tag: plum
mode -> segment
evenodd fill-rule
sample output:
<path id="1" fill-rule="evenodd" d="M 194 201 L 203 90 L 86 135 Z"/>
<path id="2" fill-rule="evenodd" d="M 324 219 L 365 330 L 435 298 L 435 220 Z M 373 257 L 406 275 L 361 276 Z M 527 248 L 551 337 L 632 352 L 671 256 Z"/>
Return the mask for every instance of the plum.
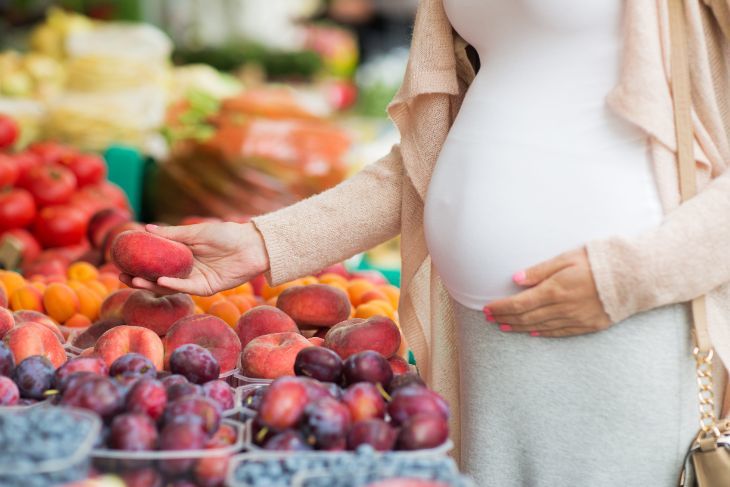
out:
<path id="1" fill-rule="evenodd" d="M 69 360 L 55 371 L 55 385 L 58 390 L 64 390 L 67 379 L 70 375 L 76 372 L 83 371 L 87 371 L 97 375 L 104 376 L 108 374 L 108 368 L 105 362 L 101 359 L 97 357 L 77 357 Z"/>
<path id="2" fill-rule="evenodd" d="M 308 403 L 307 388 L 303 380 L 295 377 L 283 377 L 276 380 L 267 387 L 259 407 L 259 419 L 263 425 L 276 431 L 282 431 L 292 427 L 298 423 L 304 414 L 304 410 Z"/>
<path id="3" fill-rule="evenodd" d="M 256 388 L 248 393 L 243 399 L 243 406 L 258 412 L 262 399 L 266 391 L 267 386 L 262 386 Z"/>
<path id="4" fill-rule="evenodd" d="M 203 448 L 208 437 L 200 421 L 189 417 L 177 418 L 176 420 L 166 424 L 162 429 L 159 438 L 159 446 L 161 450 L 198 450 Z M 183 474 L 192 468 L 196 459 L 186 459 L 166 460 L 160 461 L 159 465 L 161 470 L 166 473 L 174 476 Z"/>
<path id="5" fill-rule="evenodd" d="M 187 379 L 183 376 L 179 374 L 169 374 L 161 378 L 158 371 L 158 378 L 167 389 L 174 384 L 183 383 L 188 383 Z"/>
<path id="6" fill-rule="evenodd" d="M 83 381 L 93 377 L 98 377 L 98 374 L 88 371 L 77 371 L 79 372 L 74 372 L 65 377 L 60 384 L 56 383 L 56 387 L 62 395 L 66 390 L 71 389 L 77 387 Z"/>
<path id="7" fill-rule="evenodd" d="M 335 383 L 339 382 L 342 374 L 343 366 L 342 360 L 337 353 L 327 348 L 314 346 L 300 350 L 296 357 L 294 365 L 294 371 L 297 376 L 303 376 L 308 377 L 325 382 L 331 382 Z"/>
<path id="8" fill-rule="evenodd" d="M 343 373 L 347 384 L 353 384 L 359 382 L 369 382 L 375 384 L 380 384 L 386 389 L 389 385 L 393 378 L 393 372 L 387 359 L 377 352 L 368 350 L 350 356 L 344 361 Z"/>
<path id="9" fill-rule="evenodd" d="M 155 366 L 151 360 L 142 354 L 134 353 L 127 353 L 114 360 L 109 369 L 109 375 L 113 377 L 123 375 L 141 376 L 155 378 L 157 371 Z"/>
<path id="10" fill-rule="evenodd" d="M 449 409 L 445 400 L 436 393 L 424 387 L 414 385 L 401 388 L 395 391 L 388 406 L 388 412 L 395 424 L 403 424 L 411 417 L 417 414 L 428 414 L 442 417 L 446 421 L 449 416 Z"/>
<path id="11" fill-rule="evenodd" d="M 44 393 L 53 387 L 55 370 L 52 364 L 46 357 L 39 355 L 35 355 L 26 358 L 17 365 L 13 373 L 13 380 L 18 387 L 21 397 L 29 399 L 34 399 L 39 400 L 45 398 Z"/>
<path id="12" fill-rule="evenodd" d="M 126 487 L 163 487 L 163 480 L 161 474 L 156 471 L 155 469 L 150 467 L 151 468 L 145 468 L 123 472 L 121 476 L 123 483 Z"/>
<path id="13" fill-rule="evenodd" d="M 96 413 L 104 419 L 109 419 L 115 415 L 121 408 L 122 404 L 122 398 L 119 389 L 109 377 L 93 376 L 82 380 L 76 383 L 73 387 L 69 384 L 61 400 L 62 405 L 77 407 L 89 410 Z"/>
<path id="14" fill-rule="evenodd" d="M 326 397 L 315 402 L 308 404 L 305 409 L 303 423 L 303 428 L 306 436 L 311 438 L 319 449 L 326 450 L 343 450 L 346 446 L 346 436 L 351 424 L 351 416 L 348 408 L 337 400 L 329 397 Z"/>
<path id="15" fill-rule="evenodd" d="M 19 390 L 17 386 L 9 377 L 5 376 L 0 376 L 0 406 L 12 406 L 17 404 L 20 398 L 20 394 Z"/>
<path id="16" fill-rule="evenodd" d="M 379 418 L 384 418 L 387 406 L 380 392 L 376 386 L 367 382 L 361 382 L 352 385 L 346 389 L 341 401 L 348 407 L 354 422 Z"/>
<path id="17" fill-rule="evenodd" d="M 9 347 L 2 341 L 0 341 L 0 376 L 11 376 L 15 367 L 15 362 L 14 357 Z"/>
<path id="18" fill-rule="evenodd" d="M 229 384 L 222 380 L 213 380 L 203 384 L 203 392 L 204 396 L 210 398 L 218 405 L 221 412 L 233 409 L 235 405 L 235 394 L 233 389 Z"/>
<path id="19" fill-rule="evenodd" d="M 169 402 L 179 399 L 186 396 L 203 396 L 203 390 L 201 386 L 196 384 L 186 382 L 184 383 L 177 383 L 170 386 L 166 389 Z"/>
<path id="20" fill-rule="evenodd" d="M 178 419 L 188 416 L 199 419 L 206 433 L 212 436 L 218 430 L 221 420 L 221 415 L 217 403 L 207 397 L 195 396 L 187 396 L 174 400 L 167 405 L 162 417 L 162 423 L 167 424 L 173 422 Z"/>
<path id="21" fill-rule="evenodd" d="M 434 448 L 444 443 L 448 438 L 448 420 L 441 415 L 427 414 L 415 414 L 405 421 L 402 425 L 398 438 L 397 447 L 401 450 L 413 450 Z"/>
<path id="22" fill-rule="evenodd" d="M 126 402 L 126 398 L 129 392 L 132 388 L 139 380 L 141 376 L 131 375 L 119 375 L 112 378 L 113 383 L 117 386 L 123 403 Z"/>
<path id="23" fill-rule="evenodd" d="M 347 441 L 348 449 L 352 450 L 356 450 L 360 445 L 367 444 L 371 446 L 377 451 L 389 451 L 393 449 L 396 443 L 398 436 L 397 430 L 385 421 L 381 419 L 376 418 L 363 421 L 356 422 L 347 434 Z"/>
<path id="24" fill-rule="evenodd" d="M 157 444 L 158 436 L 155 423 L 150 417 L 145 414 L 131 413 L 125 413 L 115 417 L 112 422 L 108 440 L 108 446 L 113 449 L 132 451 L 141 451 L 154 450 Z"/>
<path id="25" fill-rule="evenodd" d="M 154 420 L 158 420 L 162 415 L 167 404 L 167 393 L 163 383 L 155 379 L 145 377 L 137 381 L 126 396 L 126 411 L 130 413 L 139 413 L 147 415 Z"/>
<path id="26" fill-rule="evenodd" d="M 170 356 L 170 371 L 174 374 L 179 374 L 185 376 L 188 381 L 197 384 L 203 384 L 209 381 L 217 379 L 220 374 L 220 365 L 211 352 L 207 349 L 199 345 L 190 343 L 179 347 L 174 350 Z"/>
<path id="27" fill-rule="evenodd" d="M 399 375 L 396 375 L 391 382 L 388 388 L 388 392 L 392 394 L 397 389 L 411 385 L 416 385 L 426 387 L 425 383 L 418 374 L 411 372 Z"/>
<path id="28" fill-rule="evenodd" d="M 289 429 L 291 430 L 286 430 L 268 439 L 264 445 L 264 450 L 291 451 L 305 451 L 312 450 L 312 448 L 305 440 L 302 434 L 298 431 Z"/>

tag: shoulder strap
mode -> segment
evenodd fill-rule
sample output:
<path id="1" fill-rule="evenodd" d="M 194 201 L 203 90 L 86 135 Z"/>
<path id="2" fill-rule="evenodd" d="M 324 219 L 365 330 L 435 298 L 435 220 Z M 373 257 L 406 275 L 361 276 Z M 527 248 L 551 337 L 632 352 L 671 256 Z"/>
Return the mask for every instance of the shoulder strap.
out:
<path id="1" fill-rule="evenodd" d="M 691 114 L 691 93 L 687 38 L 684 12 L 683 8 L 684 0 L 669 0 L 670 39 L 671 45 L 671 83 L 675 124 L 680 194 L 683 203 L 697 194 L 696 179 L 696 166 L 693 150 L 693 128 Z M 695 343 L 701 353 L 708 353 L 712 347 L 707 327 L 707 317 L 704 296 L 692 300 L 692 308 Z"/>

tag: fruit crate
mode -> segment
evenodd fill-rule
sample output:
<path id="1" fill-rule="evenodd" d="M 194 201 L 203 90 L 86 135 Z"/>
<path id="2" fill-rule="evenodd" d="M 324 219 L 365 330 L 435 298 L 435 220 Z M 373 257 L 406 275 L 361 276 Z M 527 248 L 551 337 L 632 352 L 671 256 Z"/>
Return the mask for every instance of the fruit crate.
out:
<path id="1" fill-rule="evenodd" d="M 203 461 L 207 462 L 213 471 L 220 472 L 227 472 L 228 465 L 219 468 L 212 465 L 217 461 L 226 462 L 232 461 L 235 455 L 241 451 L 245 445 L 244 438 L 245 427 L 242 423 L 229 419 L 223 419 L 221 424 L 226 424 L 234 428 L 236 432 L 236 441 L 233 445 L 213 449 L 165 451 L 124 451 L 99 448 L 91 450 L 91 457 L 93 466 L 98 472 L 122 475 L 141 470 L 161 472 L 170 467 L 179 470 L 185 470 L 189 481 L 193 479 L 195 468 Z"/>
<path id="2" fill-rule="evenodd" d="M 447 456 L 454 446 L 453 442 L 449 438 L 443 443 L 435 448 L 407 451 L 396 451 L 390 452 L 395 454 L 409 456 L 421 456 L 438 457 Z M 245 442 L 245 449 L 250 452 L 264 452 L 267 451 L 254 444 L 253 419 L 245 422 L 245 430 L 244 434 Z M 335 453 L 323 451 L 305 452 L 310 455 L 324 455 L 322 456 L 343 454 L 352 456 L 353 452 L 339 452 Z"/>
<path id="3" fill-rule="evenodd" d="M 235 405 L 234 409 L 223 412 L 224 417 L 245 423 L 253 418 L 257 413 L 256 411 L 246 407 L 245 401 L 254 389 L 265 385 L 260 384 L 258 385 L 246 385 L 237 387 L 235 393 Z M 250 441 L 245 436 L 248 432 L 248 428 L 244 428 L 244 440 L 246 444 Z"/>
<path id="4" fill-rule="evenodd" d="M 251 451 L 235 456 L 230 463 L 226 485 L 232 487 L 253 487 L 265 485 L 271 487 L 296 485 L 308 479 L 321 477 L 327 473 L 332 474 L 328 467 L 323 466 L 323 462 L 335 462 L 339 460 L 350 473 L 358 469 L 358 456 L 368 456 L 371 461 L 381 462 L 387 457 L 391 460 L 414 464 L 414 469 L 421 470 L 429 464 L 438 466 L 434 471 L 438 470 L 453 476 L 458 476 L 458 469 L 453 460 L 445 455 L 448 450 L 444 448 L 409 452 L 375 452 L 371 448 L 369 453 L 364 453 L 364 449 L 358 452 L 300 452 Z M 357 484 L 344 483 L 340 484 L 317 484 L 332 487 L 338 485 L 353 487 Z M 248 469 L 248 475 L 240 475 L 239 468 Z M 471 487 L 471 484 L 458 484 L 458 487 Z M 454 445 L 447 441 L 449 448 Z M 372 468 L 379 468 L 376 463 Z M 253 481 L 246 481 L 247 476 Z M 329 480 L 336 480 L 330 476 Z"/>
<path id="5" fill-rule="evenodd" d="M 402 477 L 396 477 L 388 475 L 373 469 L 369 470 L 364 469 L 335 473 L 325 471 L 313 472 L 302 472 L 295 475 L 292 479 L 292 487 L 365 487 L 373 483 L 396 478 L 404 479 L 437 482 L 438 487 L 475 487 L 474 483 L 470 478 L 458 473 L 458 470 L 454 464 L 451 468 L 435 471 L 421 468 L 417 471 Z"/>
<path id="6" fill-rule="evenodd" d="M 63 457 L 35 462 L 27 461 L 14 461 L 7 465 L 0 459 L 0 485 L 7 487 L 31 487 L 64 484 L 71 481 L 82 480 L 88 476 L 90 464 L 90 455 L 93 447 L 99 436 L 101 429 L 101 421 L 96 415 L 87 411 L 73 408 L 64 407 L 60 408 L 47 409 L 47 411 L 61 411 L 71 415 L 74 425 L 88 424 L 88 432 L 74 450 L 69 451 L 72 445 L 64 444 L 67 455 Z M 31 410 L 34 406 L 28 407 L 10 407 L 0 408 L 0 416 L 10 414 L 24 414 Z M 44 439 L 44 447 L 47 446 Z"/>

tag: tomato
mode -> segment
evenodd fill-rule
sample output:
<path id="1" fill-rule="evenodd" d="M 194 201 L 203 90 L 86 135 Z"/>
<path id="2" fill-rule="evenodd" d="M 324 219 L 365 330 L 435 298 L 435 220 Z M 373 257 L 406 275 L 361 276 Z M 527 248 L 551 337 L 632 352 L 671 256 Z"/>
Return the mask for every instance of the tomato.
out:
<path id="1" fill-rule="evenodd" d="M 0 149 L 11 147 L 15 143 L 18 138 L 19 133 L 19 129 L 18 125 L 13 118 L 9 117 L 10 116 L 0 114 Z"/>
<path id="2" fill-rule="evenodd" d="M 19 175 L 19 170 L 14 160 L 10 155 L 0 154 L 0 188 L 8 186 L 12 186 L 17 182 Z"/>
<path id="3" fill-rule="evenodd" d="M 25 151 L 11 155 L 19 172 L 19 176 L 15 186 L 26 188 L 28 180 L 28 175 L 32 168 L 41 165 L 41 159 L 35 154 L 29 151 Z"/>
<path id="4" fill-rule="evenodd" d="M 102 157 L 92 154 L 80 154 L 71 158 L 63 160 L 63 164 L 71 170 L 76 177 L 78 186 L 83 187 L 91 184 L 95 184 L 105 180 L 107 172 L 107 166 Z"/>
<path id="5" fill-rule="evenodd" d="M 38 142 L 31 145 L 28 149 L 29 151 L 39 157 L 42 164 L 57 164 L 76 156 L 77 152 L 76 150 L 65 146 L 55 142 L 45 141 L 47 142 Z"/>
<path id="6" fill-rule="evenodd" d="M 28 191 L 18 188 L 14 188 L 3 191 L 0 191 L 0 230 L 7 230 L 15 228 L 22 228 L 32 223 L 36 215 L 36 207 L 32 196 Z"/>
<path id="7" fill-rule="evenodd" d="M 61 204 L 68 202 L 76 189 L 76 178 L 72 171 L 58 164 L 38 166 L 34 168 L 28 173 L 27 180 L 27 189 L 31 192 L 39 207 Z"/>
<path id="8" fill-rule="evenodd" d="M 83 242 L 86 233 L 87 217 L 83 212 L 69 205 L 53 205 L 41 209 L 35 221 L 34 230 L 35 235 L 44 247 L 58 247 L 75 245 Z"/>
<path id="9" fill-rule="evenodd" d="M 102 181 L 102 182 L 82 188 L 79 192 L 88 194 L 107 204 L 106 208 L 110 202 L 115 207 L 126 210 L 131 209 L 125 192 L 120 188 L 114 184 L 107 181 Z"/>
<path id="10" fill-rule="evenodd" d="M 42 250 L 40 245 L 33 235 L 27 230 L 20 228 L 8 230 L 1 235 L 0 236 L 0 242 L 7 236 L 15 238 L 20 244 L 22 255 L 22 262 L 27 263 L 35 259 Z"/>

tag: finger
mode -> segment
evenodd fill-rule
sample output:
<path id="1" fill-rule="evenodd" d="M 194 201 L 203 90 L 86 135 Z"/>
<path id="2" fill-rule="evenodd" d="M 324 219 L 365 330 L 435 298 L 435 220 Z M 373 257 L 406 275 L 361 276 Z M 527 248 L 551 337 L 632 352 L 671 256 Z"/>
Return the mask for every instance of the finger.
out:
<path id="1" fill-rule="evenodd" d="M 513 275 L 513 281 L 520 286 L 533 286 L 543 281 L 564 268 L 572 264 L 570 257 L 573 252 L 571 251 L 518 272 Z"/>
<path id="2" fill-rule="evenodd" d="M 484 309 L 485 315 L 494 317 L 502 315 L 515 315 L 525 313 L 544 306 L 555 304 L 558 301 L 552 287 L 549 282 L 545 282 L 540 285 L 530 288 L 515 295 L 489 303 Z"/>
<path id="3" fill-rule="evenodd" d="M 150 291 L 158 295 L 163 295 L 174 294 L 176 291 L 163 287 L 139 277 L 134 277 L 131 282 L 131 287 L 145 290 Z"/>
<path id="4" fill-rule="evenodd" d="M 202 285 L 198 280 L 192 278 L 184 279 L 165 277 L 160 277 L 157 281 L 157 285 L 179 292 L 181 292 L 198 296 L 210 296 L 216 293 L 206 285 Z"/>
<path id="5" fill-rule="evenodd" d="M 562 303 L 544 306 L 521 314 L 503 315 L 495 315 L 494 320 L 500 324 L 508 324 L 514 327 L 522 327 L 535 326 L 549 321 L 566 318 L 565 313 L 565 307 Z"/>
<path id="6" fill-rule="evenodd" d="M 186 244 L 190 244 L 195 243 L 200 229 L 200 224 L 179 226 L 160 226 L 149 224 L 144 228 L 149 232 L 161 237 L 171 240 Z"/>

